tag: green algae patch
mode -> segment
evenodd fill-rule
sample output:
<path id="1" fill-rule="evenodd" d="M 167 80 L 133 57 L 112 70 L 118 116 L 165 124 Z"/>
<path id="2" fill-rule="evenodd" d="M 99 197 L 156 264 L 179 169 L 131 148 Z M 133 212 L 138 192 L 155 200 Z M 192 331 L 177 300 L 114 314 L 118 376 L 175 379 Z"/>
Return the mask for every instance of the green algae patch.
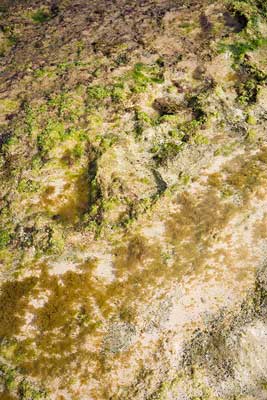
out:
<path id="1" fill-rule="evenodd" d="M 47 10 L 43 9 L 39 9 L 31 15 L 32 20 L 36 23 L 40 23 L 42 24 L 50 20 L 51 18 L 51 16 Z"/>
<path id="2" fill-rule="evenodd" d="M 41 400 L 47 398 L 47 395 L 45 391 L 32 387 L 34 386 L 25 380 L 22 380 L 19 385 L 18 387 L 18 391 L 20 399 L 23 400 Z"/>
<path id="3" fill-rule="evenodd" d="M 109 97 L 110 97 L 111 93 L 107 86 L 100 85 L 94 85 L 96 86 L 92 86 L 88 87 L 87 91 L 88 95 L 88 100 L 94 104 L 94 102 L 96 103 Z"/>
<path id="4" fill-rule="evenodd" d="M 0 99 L 0 113 L 4 115 L 13 113 L 17 111 L 20 105 L 19 101 L 11 99 L 5 98 L 7 99 Z"/>
<path id="5" fill-rule="evenodd" d="M 0 230 L 0 250 L 4 249 L 9 243 L 11 239 L 11 236 L 9 232 L 5 230 Z"/>
<path id="6" fill-rule="evenodd" d="M 152 65 L 148 65 L 141 63 L 136 63 L 132 72 L 131 76 L 134 82 L 134 84 L 131 88 L 132 92 L 136 93 L 140 93 L 145 91 L 146 90 L 148 85 L 154 83 L 162 83 L 164 82 L 164 78 L 162 73 L 162 69 L 160 63 Z"/>
<path id="7" fill-rule="evenodd" d="M 38 388 L 34 384 L 23 378 L 18 369 L 9 367 L 9 366 L 1 362 L 0 367 L 0 383 L 3 385 L 4 389 L 0 395 L 0 399 L 7 400 L 11 400 L 19 398 L 21 400 L 43 400 L 47 398 L 47 392 L 43 389 Z"/>
<path id="8" fill-rule="evenodd" d="M 64 139 L 65 134 L 65 130 L 64 126 L 61 122 L 57 121 L 51 121 L 53 120 L 49 121 L 48 121 L 47 125 L 44 131 L 43 131 L 38 135 L 37 139 L 37 143 L 39 150 L 41 154 L 45 155 L 50 151 Z"/>
<path id="9" fill-rule="evenodd" d="M 221 44 L 220 48 L 219 49 L 220 52 L 230 51 L 232 55 L 235 62 L 238 62 L 244 59 L 245 54 L 252 51 L 256 50 L 261 47 L 267 45 L 267 38 L 256 38 L 250 40 L 246 42 L 236 42 L 232 44 Z"/>
<path id="10" fill-rule="evenodd" d="M 153 157 L 155 161 L 159 164 L 165 164 L 167 160 L 171 160 L 176 157 L 183 148 L 185 144 L 181 143 L 170 142 L 166 142 L 160 146 L 155 146 L 152 150 L 153 153 L 155 153 Z"/>

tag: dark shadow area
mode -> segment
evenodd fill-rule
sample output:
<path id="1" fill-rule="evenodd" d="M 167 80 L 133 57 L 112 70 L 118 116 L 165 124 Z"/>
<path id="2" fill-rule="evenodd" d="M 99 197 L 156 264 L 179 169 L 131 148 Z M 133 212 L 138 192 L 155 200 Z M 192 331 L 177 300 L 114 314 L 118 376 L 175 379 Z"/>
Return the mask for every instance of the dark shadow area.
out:
<path id="1" fill-rule="evenodd" d="M 225 25 L 233 30 L 233 32 L 238 33 L 242 31 L 247 25 L 248 24 L 248 20 L 247 17 L 239 12 L 234 13 L 236 14 L 232 14 L 229 12 L 225 12 L 223 15 L 225 23 Z"/>

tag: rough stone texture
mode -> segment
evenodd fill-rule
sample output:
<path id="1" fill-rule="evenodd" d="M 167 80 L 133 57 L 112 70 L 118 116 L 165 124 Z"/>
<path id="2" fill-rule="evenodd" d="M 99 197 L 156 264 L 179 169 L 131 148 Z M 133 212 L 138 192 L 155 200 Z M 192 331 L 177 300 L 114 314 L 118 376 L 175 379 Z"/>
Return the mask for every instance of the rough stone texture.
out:
<path id="1" fill-rule="evenodd" d="M 266 260 L 267 254 L 267 149 L 266 130 L 267 108 L 267 7 L 264 0 L 178 0 L 100 1 L 78 0 L 12 1 L 2 0 L 0 7 L 0 264 L 0 399 L 41 400 L 224 400 L 263 400 L 267 398 L 266 338 L 267 294 Z"/>

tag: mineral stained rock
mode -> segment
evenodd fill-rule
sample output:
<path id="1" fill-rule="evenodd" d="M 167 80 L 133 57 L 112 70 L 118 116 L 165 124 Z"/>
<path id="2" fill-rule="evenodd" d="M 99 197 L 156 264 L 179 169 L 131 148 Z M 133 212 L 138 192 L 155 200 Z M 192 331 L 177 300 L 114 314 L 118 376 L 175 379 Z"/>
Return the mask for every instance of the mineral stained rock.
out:
<path id="1" fill-rule="evenodd" d="M 2 400 L 267 400 L 267 84 L 267 4 L 264 0 L 1 0 L 0 6 L 0 387 Z"/>

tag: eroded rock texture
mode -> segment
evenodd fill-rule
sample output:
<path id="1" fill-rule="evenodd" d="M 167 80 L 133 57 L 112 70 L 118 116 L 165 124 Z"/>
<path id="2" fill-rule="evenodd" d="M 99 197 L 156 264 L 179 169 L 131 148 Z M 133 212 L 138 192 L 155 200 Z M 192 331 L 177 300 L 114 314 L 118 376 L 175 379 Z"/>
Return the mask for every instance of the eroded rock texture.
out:
<path id="1" fill-rule="evenodd" d="M 2 0 L 0 6 L 0 194 L 0 367 L 1 399 L 40 400 L 263 400 L 267 398 L 267 142 L 266 131 L 267 109 L 267 10 L 266 0 L 120 0 L 100 1 L 78 0 Z"/>

